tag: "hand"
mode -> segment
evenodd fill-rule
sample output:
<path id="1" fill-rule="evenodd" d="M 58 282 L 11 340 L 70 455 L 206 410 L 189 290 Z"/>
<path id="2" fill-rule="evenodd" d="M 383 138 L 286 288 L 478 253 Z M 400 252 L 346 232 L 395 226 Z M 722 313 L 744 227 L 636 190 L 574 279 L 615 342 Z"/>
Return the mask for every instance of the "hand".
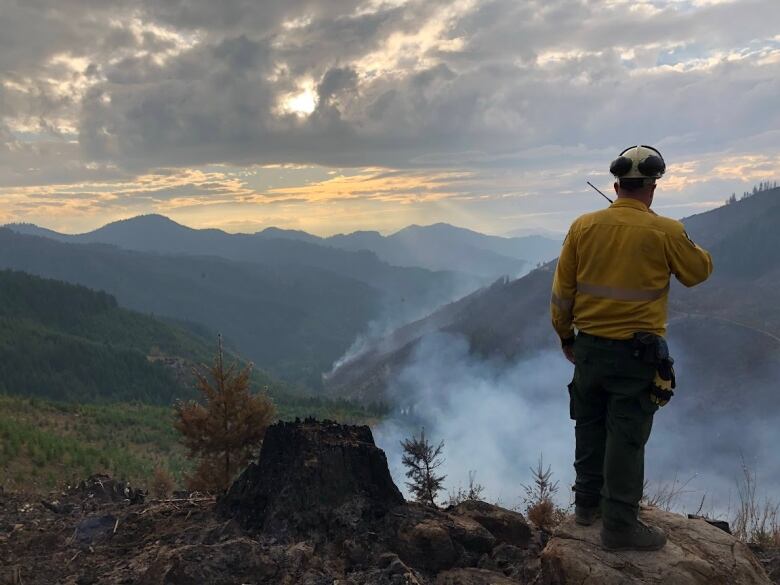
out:
<path id="1" fill-rule="evenodd" d="M 574 353 L 573 346 L 569 345 L 562 348 L 563 353 L 566 359 L 573 364 L 575 364 L 575 358 Z"/>

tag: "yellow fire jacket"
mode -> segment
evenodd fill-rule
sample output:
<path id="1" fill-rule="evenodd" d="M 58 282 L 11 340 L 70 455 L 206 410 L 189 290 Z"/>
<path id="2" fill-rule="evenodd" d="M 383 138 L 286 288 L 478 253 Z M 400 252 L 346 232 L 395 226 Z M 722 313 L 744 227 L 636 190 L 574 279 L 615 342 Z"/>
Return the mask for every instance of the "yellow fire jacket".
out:
<path id="1" fill-rule="evenodd" d="M 574 336 L 574 328 L 592 335 L 614 339 L 629 339 L 635 332 L 644 331 L 664 336 L 666 328 L 668 293 L 671 273 L 687 287 L 702 283 L 712 273 L 712 261 L 709 254 L 690 240 L 681 222 L 658 216 L 641 202 L 628 198 L 620 198 L 607 209 L 583 215 L 572 224 L 565 241 L 558 261 L 552 292 L 551 311 L 553 326 L 563 341 Z"/>

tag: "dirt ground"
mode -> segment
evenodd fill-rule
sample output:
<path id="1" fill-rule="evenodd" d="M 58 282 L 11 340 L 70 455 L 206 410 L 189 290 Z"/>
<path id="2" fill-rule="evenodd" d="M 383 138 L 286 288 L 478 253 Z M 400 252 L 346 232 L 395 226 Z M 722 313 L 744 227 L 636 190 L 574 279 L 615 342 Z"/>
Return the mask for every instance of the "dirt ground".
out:
<path id="1" fill-rule="evenodd" d="M 132 503 L 128 500 L 115 501 L 90 498 L 86 499 L 58 494 L 56 498 L 42 499 L 38 496 L 15 493 L 0 494 L 0 585 L 33 585 L 119 583 L 141 583 L 145 574 L 160 552 L 172 547 L 219 541 L 233 535 L 229 525 L 214 516 L 214 498 L 200 498 Z"/>
<path id="2" fill-rule="evenodd" d="M 440 567 L 427 564 L 432 560 L 454 566 L 468 558 L 472 566 L 477 564 L 476 549 L 496 574 L 486 568 L 481 572 L 503 576 L 516 573 L 511 582 L 520 583 L 529 558 L 538 556 L 539 547 L 529 556 L 527 542 L 523 549 L 506 545 L 496 548 L 496 555 L 487 554 L 495 539 L 477 524 L 462 517 L 405 504 L 387 516 L 393 519 L 378 529 L 385 534 L 367 533 L 336 541 L 320 538 L 282 540 L 245 530 L 236 522 L 217 515 L 215 498 L 183 497 L 166 500 L 142 500 L 139 494 L 131 494 L 112 487 L 95 495 L 88 489 L 42 497 L 19 493 L 0 493 L 0 585 L 258 585 L 262 584 L 287 585 L 428 585 L 434 583 Z M 416 539 L 428 537 L 407 529 L 410 525 L 428 527 L 436 538 L 448 530 L 468 544 L 456 551 L 434 549 L 422 556 Z M 388 546 L 409 551 L 406 564 Z"/>

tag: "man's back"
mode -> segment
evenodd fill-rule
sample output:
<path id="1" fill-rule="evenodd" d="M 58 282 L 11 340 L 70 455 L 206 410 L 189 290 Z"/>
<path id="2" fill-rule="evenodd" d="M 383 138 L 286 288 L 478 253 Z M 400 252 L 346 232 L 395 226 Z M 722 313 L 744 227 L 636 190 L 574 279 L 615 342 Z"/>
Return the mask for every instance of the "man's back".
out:
<path id="1" fill-rule="evenodd" d="M 681 222 L 656 215 L 641 202 L 631 198 L 620 198 L 608 209 L 580 216 L 572 225 L 560 255 L 553 292 L 553 323 L 562 339 L 571 336 L 572 323 L 578 330 L 597 336 L 614 339 L 629 339 L 636 331 L 646 331 L 661 335 L 665 333 L 670 273 L 687 286 L 698 284 L 708 277 L 712 269 L 711 256 L 688 239 Z"/>
<path id="2" fill-rule="evenodd" d="M 675 274 L 679 281 L 690 287 L 706 279 L 713 269 L 710 255 L 690 241 L 681 222 L 661 217 L 650 211 L 658 179 L 665 174 L 666 164 L 657 148 L 635 145 L 624 150 L 610 165 L 618 200 L 607 209 L 577 218 L 569 231 L 557 265 L 552 294 L 552 319 L 566 358 L 576 366 L 569 388 L 571 418 L 575 420 L 575 515 L 577 523 L 589 526 L 602 517 L 601 542 L 607 550 L 660 550 L 667 542 L 662 529 L 645 524 L 638 517 L 644 482 L 644 452 L 656 410 L 672 398 L 675 376 L 664 338 L 670 275 Z"/>

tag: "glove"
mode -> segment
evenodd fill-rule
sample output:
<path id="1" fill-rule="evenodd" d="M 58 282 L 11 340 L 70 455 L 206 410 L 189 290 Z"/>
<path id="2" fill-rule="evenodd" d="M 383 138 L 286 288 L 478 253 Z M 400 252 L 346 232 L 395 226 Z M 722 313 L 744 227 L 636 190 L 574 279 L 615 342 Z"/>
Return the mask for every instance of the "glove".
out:
<path id="1" fill-rule="evenodd" d="M 673 389 L 676 388 L 676 380 L 673 365 L 673 360 L 669 358 L 661 361 L 655 375 L 650 393 L 651 400 L 659 406 L 665 406 L 674 395 Z"/>

